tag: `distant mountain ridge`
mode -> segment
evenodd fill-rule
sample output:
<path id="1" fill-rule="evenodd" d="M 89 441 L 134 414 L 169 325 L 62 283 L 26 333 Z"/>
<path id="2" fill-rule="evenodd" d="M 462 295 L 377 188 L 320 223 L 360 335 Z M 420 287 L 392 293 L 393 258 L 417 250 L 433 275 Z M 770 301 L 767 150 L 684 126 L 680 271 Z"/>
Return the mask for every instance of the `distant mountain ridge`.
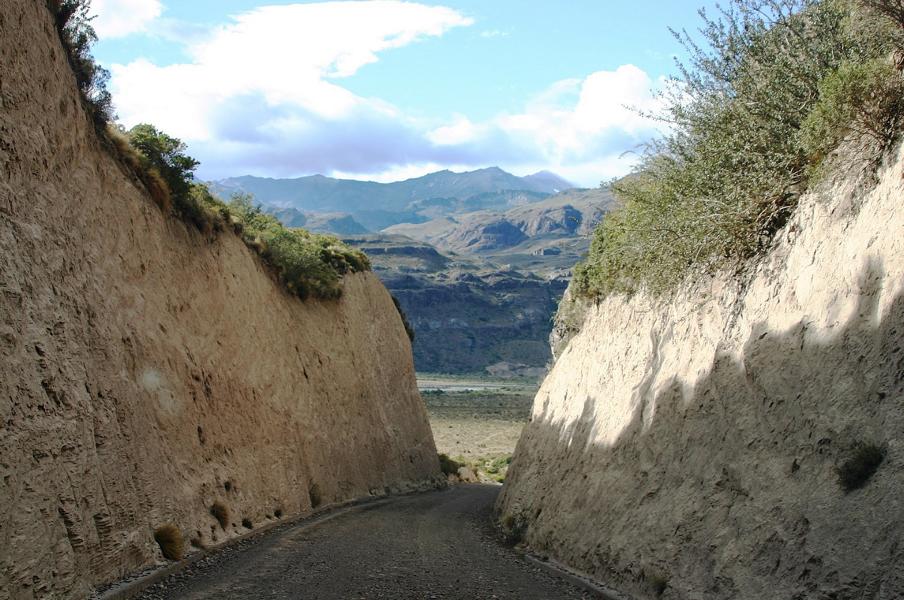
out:
<path id="1" fill-rule="evenodd" d="M 591 233 L 615 201 L 607 188 L 573 190 L 499 211 L 487 210 L 440 217 L 418 224 L 401 224 L 367 236 L 343 236 L 343 240 L 367 253 L 378 276 L 397 298 L 418 334 L 413 348 L 417 369 L 428 372 L 489 373 L 533 377 L 541 373 L 551 357 L 547 340 L 551 330 L 551 318 L 568 281 L 571 267 L 587 252 Z"/>
<path id="2" fill-rule="evenodd" d="M 383 233 L 401 235 L 435 245 L 439 250 L 486 256 L 488 251 L 513 248 L 531 239 L 557 246 L 566 239 L 587 238 L 615 201 L 608 189 L 572 190 L 533 202 L 515 206 L 502 211 L 486 210 L 470 212 L 459 216 L 442 216 L 423 223 L 402 223 L 385 229 Z M 575 263 L 580 256 L 574 256 Z M 543 251 L 538 247 L 537 252 Z"/>
<path id="3" fill-rule="evenodd" d="M 548 343 L 553 316 L 574 264 L 587 252 L 592 230 L 615 201 L 607 188 L 579 189 L 553 173 L 543 171 L 521 178 L 494 167 L 463 173 L 441 171 L 421 177 L 387 184 L 315 176 L 284 180 L 249 177 L 225 179 L 212 185 L 213 190 L 226 198 L 233 192 L 251 193 L 264 210 L 288 226 L 335 234 L 368 254 L 375 272 L 397 299 L 417 333 L 413 349 L 417 370 L 432 372 L 505 374 L 517 377 L 537 377 L 551 358 Z"/>
<path id="4" fill-rule="evenodd" d="M 245 176 L 224 179 L 210 183 L 211 191 L 225 198 L 236 192 L 252 194 L 258 203 L 307 212 L 345 213 L 369 230 L 376 231 L 398 223 L 419 223 L 445 214 L 487 209 L 499 209 L 539 200 L 574 186 L 555 174 L 543 171 L 524 177 L 518 177 L 497 167 L 491 167 L 462 173 L 445 170 L 393 183 L 339 179 L 317 175 L 288 179 L 279 179 Z"/>

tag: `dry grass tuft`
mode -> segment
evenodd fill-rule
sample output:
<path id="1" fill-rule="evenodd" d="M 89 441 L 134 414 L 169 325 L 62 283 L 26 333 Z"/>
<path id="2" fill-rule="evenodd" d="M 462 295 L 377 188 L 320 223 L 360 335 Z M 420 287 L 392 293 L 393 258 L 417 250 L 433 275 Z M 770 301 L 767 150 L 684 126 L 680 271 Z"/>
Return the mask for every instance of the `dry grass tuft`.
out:
<path id="1" fill-rule="evenodd" d="M 210 508 L 210 513 L 219 523 L 221 527 L 225 530 L 229 523 L 229 511 L 226 505 L 219 501 L 215 501 Z"/>
<path id="2" fill-rule="evenodd" d="M 154 532 L 154 539 L 158 544 L 165 559 L 177 561 L 182 559 L 184 553 L 184 541 L 181 532 L 175 525 L 170 524 L 166 524 L 157 528 Z"/>
<path id="3" fill-rule="evenodd" d="M 314 509 L 321 505 L 322 499 L 321 491 L 317 483 L 312 483 L 309 488 L 309 497 L 312 509 Z"/>

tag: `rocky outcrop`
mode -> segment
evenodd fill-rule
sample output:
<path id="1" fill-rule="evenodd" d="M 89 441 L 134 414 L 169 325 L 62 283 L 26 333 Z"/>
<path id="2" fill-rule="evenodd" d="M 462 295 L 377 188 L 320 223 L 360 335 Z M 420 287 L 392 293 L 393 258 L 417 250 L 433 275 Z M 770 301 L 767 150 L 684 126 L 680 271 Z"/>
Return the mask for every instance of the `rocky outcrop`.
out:
<path id="1" fill-rule="evenodd" d="M 50 16 L 42 0 L 5 0 L 0 15 L 0 444 L 0 598 L 76 598 L 88 595 L 92 587 L 160 559 L 153 528 L 171 522 L 200 544 L 216 543 L 245 531 L 243 519 L 255 524 L 311 511 L 312 507 L 361 496 L 428 485 L 440 474 L 425 409 L 416 388 L 409 341 L 389 294 L 372 274 L 347 276 L 339 302 L 300 301 L 287 293 L 236 236 L 226 233 L 210 238 L 162 213 L 102 148 L 80 106 L 75 84 Z M 227 507 L 230 517 L 223 527 L 208 511 L 215 501 Z"/>
<path id="2" fill-rule="evenodd" d="M 843 179 L 805 197 L 769 252 L 740 277 L 727 274 L 680 289 L 667 302 L 639 294 L 632 297 L 612 296 L 586 309 L 580 331 L 570 339 L 536 397 L 531 421 L 519 442 L 498 507 L 504 522 L 520 533 L 530 546 L 638 598 L 706 599 L 815 598 L 866 598 L 888 600 L 904 596 L 904 411 L 904 191 L 904 151 L 878 172 L 878 183 L 859 186 Z M 840 472 L 850 467 L 866 477 L 871 470 L 856 461 L 871 444 L 884 453 L 884 460 L 862 487 L 841 485 Z"/>

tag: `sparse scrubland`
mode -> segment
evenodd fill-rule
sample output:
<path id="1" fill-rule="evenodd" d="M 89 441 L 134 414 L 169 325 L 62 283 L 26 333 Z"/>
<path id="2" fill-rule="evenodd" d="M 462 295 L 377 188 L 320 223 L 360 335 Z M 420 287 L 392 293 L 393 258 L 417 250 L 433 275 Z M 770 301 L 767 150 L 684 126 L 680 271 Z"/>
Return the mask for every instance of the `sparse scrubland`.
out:
<path id="1" fill-rule="evenodd" d="M 732 0 L 716 18 L 703 15 L 702 44 L 684 32 L 674 32 L 691 57 L 661 96 L 665 109 L 658 115 L 668 133 L 648 147 L 636 172 L 611 186 L 620 204 L 596 230 L 588 258 L 575 269 L 575 292 L 594 299 L 613 292 L 634 292 L 641 288 L 663 294 L 691 275 L 739 265 L 768 248 L 774 234 L 787 220 L 801 195 L 815 184 L 833 162 L 833 153 L 842 152 L 844 160 L 870 170 L 898 138 L 904 110 L 904 80 L 900 71 L 904 34 L 904 11 L 899 0 Z"/>
<path id="2" fill-rule="evenodd" d="M 440 465 L 445 474 L 457 475 L 460 467 L 466 467 L 479 481 L 503 483 L 518 437 L 530 417 L 530 410 L 535 386 L 513 386 L 489 390 L 457 391 L 428 391 L 423 393 L 440 457 Z"/>

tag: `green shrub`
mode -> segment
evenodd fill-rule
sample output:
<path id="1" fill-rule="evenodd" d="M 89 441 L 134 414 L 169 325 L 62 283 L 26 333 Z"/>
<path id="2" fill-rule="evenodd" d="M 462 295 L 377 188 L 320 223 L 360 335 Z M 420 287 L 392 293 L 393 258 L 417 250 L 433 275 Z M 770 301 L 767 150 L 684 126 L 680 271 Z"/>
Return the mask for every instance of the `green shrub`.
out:
<path id="1" fill-rule="evenodd" d="M 341 275 L 370 269 L 369 259 L 361 252 L 351 248 L 332 236 L 311 233 L 302 229 L 287 229 L 274 217 L 263 212 L 261 208 L 252 203 L 250 196 L 235 195 L 227 206 L 232 221 L 248 245 L 260 254 L 276 271 L 281 281 L 289 291 L 304 299 L 312 295 L 322 299 L 338 298 L 341 294 Z"/>
<path id="2" fill-rule="evenodd" d="M 477 464 L 476 470 L 485 474 L 498 483 L 503 483 L 512 460 L 512 455 L 483 460 Z"/>
<path id="3" fill-rule="evenodd" d="M 97 39 L 96 34 L 90 23 L 90 0 L 46 0 L 46 6 L 53 16 L 55 26 L 77 84 L 83 102 L 97 130 L 101 133 L 108 122 L 114 119 L 111 95 L 106 87 L 109 79 L 109 72 L 98 65 L 90 54 L 90 47 Z"/>
<path id="4" fill-rule="evenodd" d="M 140 124 L 127 131 L 119 127 L 109 126 L 106 131 L 106 138 L 122 164 L 142 182 L 159 208 L 166 214 L 172 210 L 183 220 L 205 234 L 222 231 L 229 218 L 228 209 L 224 203 L 212 195 L 206 185 L 194 180 L 193 172 L 199 163 L 185 154 L 185 146 L 180 140 L 171 137 L 148 124 Z"/>
<path id="5" fill-rule="evenodd" d="M 458 471 L 461 466 L 461 464 L 454 460 L 444 453 L 440 453 L 438 456 L 441 470 L 444 475 L 457 475 Z"/>
<path id="6" fill-rule="evenodd" d="M 862 488 L 875 473 L 884 460 L 886 452 L 882 447 L 872 443 L 858 443 L 853 449 L 850 456 L 837 468 L 837 472 L 840 486 L 847 492 Z"/>
<path id="7" fill-rule="evenodd" d="M 246 528 L 247 529 L 253 529 L 253 523 L 250 518 L 246 517 L 242 519 L 242 526 Z"/>
<path id="8" fill-rule="evenodd" d="M 370 264 L 366 255 L 343 244 L 336 237 L 311 234 L 302 230 L 284 228 L 275 218 L 265 215 L 245 197 L 233 204 L 236 214 L 224 203 L 212 195 L 205 185 L 194 180 L 193 174 L 199 162 L 185 153 L 186 145 L 147 123 L 137 125 L 127 132 L 119 126 L 109 125 L 114 119 L 110 92 L 105 88 L 110 74 L 96 63 L 90 53 L 91 44 L 97 39 L 90 22 L 90 0 L 45 0 L 51 14 L 84 103 L 101 138 L 128 173 L 140 180 L 158 207 L 167 215 L 172 211 L 206 235 L 222 231 L 228 224 L 275 269 L 284 285 L 303 299 L 311 295 L 325 299 L 341 296 L 340 278 L 345 273 L 370 270 Z"/>
<path id="9" fill-rule="evenodd" d="M 219 501 L 215 501 L 210 508 L 210 513 L 219 523 L 222 529 L 226 529 L 229 523 L 229 511 L 227 506 L 223 503 Z"/>
<path id="10" fill-rule="evenodd" d="M 147 179 L 162 179 L 169 194 L 172 206 L 181 218 L 206 234 L 223 230 L 228 211 L 225 204 L 214 197 L 205 185 L 194 180 L 193 172 L 200 163 L 185 153 L 186 147 L 184 143 L 156 129 L 153 125 L 142 123 L 134 127 L 124 134 L 138 155 L 144 176 L 142 178 L 147 185 Z"/>
<path id="11" fill-rule="evenodd" d="M 181 560 L 184 554 L 184 541 L 181 532 L 175 525 L 170 524 L 166 524 L 157 528 L 154 532 L 154 539 L 158 544 L 164 557 L 169 560 Z"/>
<path id="12" fill-rule="evenodd" d="M 820 82 L 818 102 L 802 124 L 802 143 L 815 160 L 820 160 L 835 148 L 843 139 L 853 137 L 870 140 L 883 152 L 896 140 L 904 113 L 904 78 L 886 59 L 874 59 L 866 62 L 845 62 Z"/>
<path id="13" fill-rule="evenodd" d="M 892 50 L 903 47 L 904 31 L 883 15 L 847 0 L 732 0 L 716 19 L 703 16 L 703 43 L 697 43 L 685 33 L 675 33 L 692 57 L 662 99 L 667 108 L 660 117 L 670 125 L 669 133 L 649 146 L 636 173 L 611 186 L 620 204 L 596 230 L 587 260 L 575 269 L 576 292 L 591 298 L 614 292 L 632 292 L 642 287 L 656 293 L 666 291 L 695 272 L 708 272 L 740 262 L 764 250 L 795 207 L 819 161 L 849 133 L 862 129 L 888 141 L 896 135 L 901 111 L 900 79 L 884 62 Z"/>

